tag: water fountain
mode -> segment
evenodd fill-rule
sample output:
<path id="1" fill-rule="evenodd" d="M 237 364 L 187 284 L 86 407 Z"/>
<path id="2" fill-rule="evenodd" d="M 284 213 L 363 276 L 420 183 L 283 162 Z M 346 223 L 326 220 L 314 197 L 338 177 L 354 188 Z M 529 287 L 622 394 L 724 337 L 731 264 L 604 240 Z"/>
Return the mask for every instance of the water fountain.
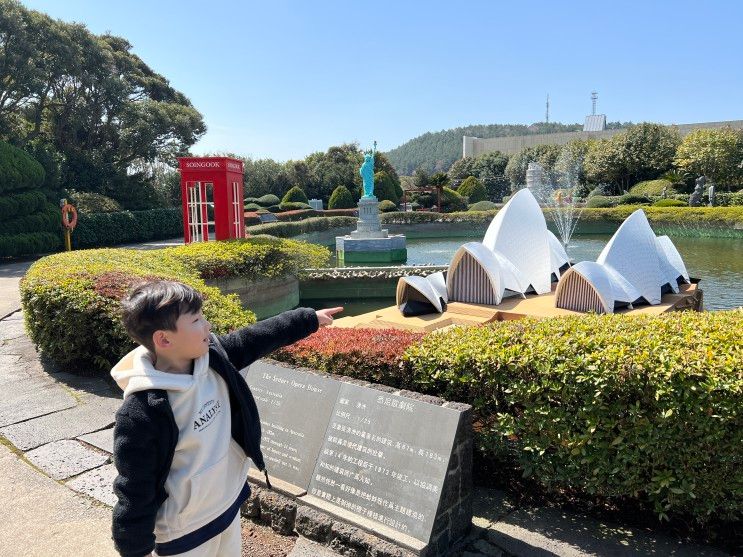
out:
<path id="1" fill-rule="evenodd" d="M 567 249 L 580 217 L 580 210 L 576 207 L 575 188 L 577 182 L 578 164 L 561 155 L 555 166 L 558 170 L 549 173 L 545 172 L 541 165 L 535 162 L 529 163 L 526 175 L 527 187 L 532 193 L 541 205 L 551 209 L 549 213 L 563 246 Z"/>

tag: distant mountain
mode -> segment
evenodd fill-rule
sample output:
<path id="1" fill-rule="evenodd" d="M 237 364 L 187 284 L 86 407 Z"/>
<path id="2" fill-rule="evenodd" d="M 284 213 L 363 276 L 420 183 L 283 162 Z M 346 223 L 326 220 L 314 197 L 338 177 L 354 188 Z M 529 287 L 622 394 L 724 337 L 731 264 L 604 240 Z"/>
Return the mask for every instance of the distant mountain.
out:
<path id="1" fill-rule="evenodd" d="M 484 138 L 576 131 L 583 129 L 581 124 L 541 123 L 536 123 L 531 125 L 507 124 L 473 125 L 435 132 L 428 132 L 405 143 L 385 154 L 400 175 L 411 175 L 415 169 L 421 167 L 428 172 L 447 171 L 452 164 L 462 156 L 462 137 L 466 135 Z"/>

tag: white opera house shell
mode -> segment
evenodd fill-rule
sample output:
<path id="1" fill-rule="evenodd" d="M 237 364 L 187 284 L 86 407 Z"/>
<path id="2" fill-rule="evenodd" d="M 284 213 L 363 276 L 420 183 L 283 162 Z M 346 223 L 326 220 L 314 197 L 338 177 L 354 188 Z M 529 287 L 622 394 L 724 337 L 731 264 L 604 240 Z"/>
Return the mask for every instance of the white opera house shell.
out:
<path id="1" fill-rule="evenodd" d="M 441 277 L 405 277 L 399 280 L 397 290 L 397 304 L 404 315 L 419 315 L 423 313 L 441 312 L 448 301 L 463 302 L 490 305 L 499 305 L 506 293 L 524 296 L 528 291 L 543 294 L 551 291 L 552 275 L 557 280 L 569 265 L 568 257 L 562 244 L 548 229 L 541 208 L 529 189 L 522 189 L 515 194 L 496 215 L 487 230 L 482 243 L 478 242 L 467 243 L 460 247 L 454 255 L 446 275 L 446 290 L 443 296 L 441 290 Z M 431 278 L 432 284 L 425 284 Z"/>
<path id="2" fill-rule="evenodd" d="M 656 305 L 660 303 L 663 294 L 670 291 L 679 293 L 678 284 L 691 282 L 680 254 L 667 236 L 656 237 L 643 211 L 639 208 L 625 220 L 607 244 L 595 262 L 581 262 L 568 269 L 559 280 L 555 295 L 555 307 L 583 312 L 612 313 L 617 309 L 641 303 Z"/>

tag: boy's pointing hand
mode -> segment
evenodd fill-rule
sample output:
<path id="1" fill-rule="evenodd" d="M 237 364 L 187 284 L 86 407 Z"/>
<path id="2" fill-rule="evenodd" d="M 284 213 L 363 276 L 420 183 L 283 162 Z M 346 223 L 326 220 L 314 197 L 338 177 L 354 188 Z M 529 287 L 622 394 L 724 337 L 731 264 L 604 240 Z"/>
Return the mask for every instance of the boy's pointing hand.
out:
<path id="1" fill-rule="evenodd" d="M 335 307 L 315 311 L 317 315 L 319 326 L 322 327 L 327 326 L 333 324 L 333 315 L 340 312 L 345 308 L 341 307 Z"/>

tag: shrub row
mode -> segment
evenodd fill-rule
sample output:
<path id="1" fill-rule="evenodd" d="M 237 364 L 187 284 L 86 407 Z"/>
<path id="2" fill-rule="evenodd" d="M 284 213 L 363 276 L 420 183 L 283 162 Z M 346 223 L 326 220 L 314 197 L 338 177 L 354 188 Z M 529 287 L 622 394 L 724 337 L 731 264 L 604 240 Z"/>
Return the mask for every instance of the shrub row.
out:
<path id="1" fill-rule="evenodd" d="M 287 347 L 274 354 L 275 359 L 312 368 L 330 373 L 349 376 L 400 388 L 409 388 L 414 386 L 411 376 L 400 372 L 403 368 L 403 354 L 407 347 L 423 338 L 423 334 L 392 329 L 363 329 L 329 328 Z"/>
<path id="2" fill-rule="evenodd" d="M 177 237 L 183 235 L 182 211 L 179 207 L 138 211 L 127 211 L 104 213 L 80 214 L 77 226 L 72 235 L 72 240 L 74 248 L 85 248 L 116 245 L 124 243 L 145 241 Z"/>
<path id="3" fill-rule="evenodd" d="M 278 237 L 285 238 L 292 237 L 300 234 L 323 231 L 335 228 L 354 226 L 357 220 L 355 217 L 345 216 L 338 216 L 334 217 L 315 217 L 293 222 L 286 222 L 268 223 L 249 227 L 250 234 L 266 234 Z"/>
<path id="4" fill-rule="evenodd" d="M 24 233 L 36 233 L 43 232 L 56 233 L 61 227 L 61 211 L 49 204 L 45 204 L 44 209 L 33 214 L 28 214 L 11 218 L 7 220 L 0 220 L 0 236 L 5 235 L 12 235 Z"/>
<path id="5" fill-rule="evenodd" d="M 617 315 L 501 322 L 481 327 L 459 328 L 408 341 L 376 331 L 329 329 L 279 353 L 275 357 L 294 363 L 473 404 L 477 422 L 476 447 L 484 456 L 521 471 L 549 491 L 579 493 L 611 500 L 634 499 L 653 508 L 660 518 L 681 514 L 702 524 L 714 517 L 735 521 L 743 515 L 743 475 L 740 470 L 743 423 L 743 310 L 708 313 L 684 312 L 655 317 Z M 367 345 L 366 336 L 381 335 Z M 368 365 L 366 354 L 375 354 Z"/>
<path id="6" fill-rule="evenodd" d="M 61 235 L 58 233 L 42 232 L 35 232 L 31 233 L 24 233 L 12 235 L 4 235 L 0 236 L 0 257 L 17 257 L 25 255 L 49 253 L 57 251 L 61 245 Z"/>
<path id="7" fill-rule="evenodd" d="M 29 191 L 27 192 L 11 194 L 0 197 L 0 219 L 3 220 L 32 214 L 43 210 L 47 204 L 46 197 L 42 191 Z"/>
<path id="8" fill-rule="evenodd" d="M 21 283 L 20 289 L 27 329 L 33 342 L 55 361 L 77 373 L 107 374 L 113 364 L 134 346 L 125 333 L 119 319 L 119 302 L 132 285 L 147 278 L 159 278 L 179 280 L 194 287 L 205 296 L 204 313 L 216 333 L 224 333 L 254 321 L 254 314 L 242 308 L 237 295 L 224 295 L 216 288 L 206 286 L 204 278 L 240 273 L 249 278 L 268 277 L 292 273 L 305 266 L 324 264 L 330 255 L 326 248 L 292 241 L 269 238 L 253 238 L 228 242 L 209 242 L 156 250 L 100 249 L 56 254 L 41 259 L 32 265 Z"/>

